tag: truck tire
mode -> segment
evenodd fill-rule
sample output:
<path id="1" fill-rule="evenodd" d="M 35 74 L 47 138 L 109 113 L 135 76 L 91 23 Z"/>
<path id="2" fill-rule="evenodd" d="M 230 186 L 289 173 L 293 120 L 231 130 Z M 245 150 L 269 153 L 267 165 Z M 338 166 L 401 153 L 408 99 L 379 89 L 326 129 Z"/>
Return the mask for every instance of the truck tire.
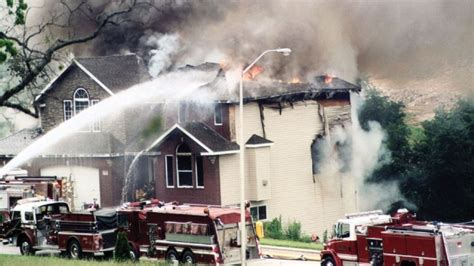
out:
<path id="1" fill-rule="evenodd" d="M 22 237 L 19 243 L 19 245 L 20 251 L 22 255 L 33 255 L 35 254 L 35 250 L 33 248 L 31 243 L 27 237 Z"/>
<path id="2" fill-rule="evenodd" d="M 165 258 L 166 261 L 170 263 L 179 262 L 179 256 L 177 252 L 174 248 L 170 248 L 166 253 Z"/>
<path id="3" fill-rule="evenodd" d="M 113 259 L 114 254 L 113 251 L 105 251 L 104 254 L 104 259 L 109 260 Z"/>
<path id="4" fill-rule="evenodd" d="M 181 260 L 184 266 L 185 265 L 195 265 L 196 262 L 195 259 L 193 252 L 190 250 L 185 250 L 182 255 L 182 259 Z"/>
<path id="5" fill-rule="evenodd" d="M 135 262 L 138 261 L 139 261 L 140 254 L 136 250 L 132 244 L 129 244 L 130 250 L 130 259 Z"/>
<path id="6" fill-rule="evenodd" d="M 78 259 L 82 258 L 83 254 L 82 253 L 82 249 L 80 244 L 76 239 L 72 239 L 68 244 L 67 252 L 70 259 Z"/>
<path id="7" fill-rule="evenodd" d="M 330 256 L 328 256 L 324 258 L 323 259 L 321 262 L 321 266 L 336 266 L 334 259 Z"/>

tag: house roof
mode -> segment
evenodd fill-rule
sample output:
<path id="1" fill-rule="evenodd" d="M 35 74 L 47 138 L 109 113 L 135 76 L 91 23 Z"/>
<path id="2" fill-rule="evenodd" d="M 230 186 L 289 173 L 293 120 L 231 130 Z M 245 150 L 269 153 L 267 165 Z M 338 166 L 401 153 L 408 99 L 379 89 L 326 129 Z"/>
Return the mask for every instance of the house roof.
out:
<path id="1" fill-rule="evenodd" d="M 19 153 L 25 148 L 34 142 L 38 138 L 39 134 L 39 129 L 23 129 L 11 135 L 4 138 L 0 139 L 0 156 L 9 157 L 13 157 Z"/>
<path id="2" fill-rule="evenodd" d="M 76 58 L 76 60 L 96 77 L 111 90 L 115 93 L 128 88 L 139 83 L 151 79 L 142 60 L 135 54 L 129 54 L 127 55 L 121 55 L 105 56 L 85 58 Z"/>
<path id="3" fill-rule="evenodd" d="M 71 157 L 108 157 L 123 153 L 123 144 L 121 143 L 110 134 L 103 132 L 79 132 L 67 137 L 43 151 L 40 155 L 48 157 L 50 156 Z M 0 156 L 7 157 L 13 157 L 17 155 L 23 150 L 42 136 L 42 135 L 38 129 L 24 129 L 0 140 Z"/>
<path id="4" fill-rule="evenodd" d="M 124 149 L 124 145 L 108 132 L 77 132 L 65 138 L 43 152 L 42 151 L 42 156 L 80 157 L 108 157 L 123 154 Z"/>
<path id="5" fill-rule="evenodd" d="M 274 142 L 272 141 L 271 141 L 258 135 L 254 134 L 247 140 L 246 144 L 251 145 L 266 144 L 270 144 Z"/>
<path id="6" fill-rule="evenodd" d="M 273 81 L 244 81 L 243 92 L 244 102 L 263 100 L 301 100 L 321 98 L 326 99 L 332 98 L 339 94 L 346 94 L 350 92 L 361 92 L 361 87 L 337 77 L 333 77 L 328 80 L 326 75 L 320 75 L 307 82 L 292 83 Z M 211 72 L 215 72 L 216 78 L 209 83 L 202 86 L 201 89 L 210 91 L 216 96 L 216 100 L 222 102 L 237 103 L 239 98 L 239 94 L 238 88 L 228 88 L 225 71 L 220 68 L 218 64 L 212 63 L 205 63 L 197 66 L 187 65 L 179 70 L 186 71 L 193 70 Z"/>
<path id="7" fill-rule="evenodd" d="M 217 155 L 230 154 L 239 152 L 239 145 L 226 139 L 221 135 L 209 127 L 205 124 L 200 122 L 190 122 L 186 123 L 180 123 L 176 124 L 169 129 L 160 136 L 148 149 L 149 150 L 155 148 L 164 142 L 169 135 L 175 131 L 179 131 L 185 134 L 199 145 L 206 151 L 200 154 L 203 155 Z"/>
<path id="8" fill-rule="evenodd" d="M 149 75 L 143 62 L 136 54 L 129 54 L 127 55 L 118 55 L 82 58 L 76 58 L 72 60 L 71 64 L 67 67 L 54 79 L 46 86 L 36 98 L 35 101 L 40 100 L 42 96 L 46 94 L 53 86 L 52 86 L 71 66 L 75 65 L 89 76 L 94 81 L 111 95 L 115 93 L 119 92 L 132 86 L 148 80 L 151 78 Z"/>

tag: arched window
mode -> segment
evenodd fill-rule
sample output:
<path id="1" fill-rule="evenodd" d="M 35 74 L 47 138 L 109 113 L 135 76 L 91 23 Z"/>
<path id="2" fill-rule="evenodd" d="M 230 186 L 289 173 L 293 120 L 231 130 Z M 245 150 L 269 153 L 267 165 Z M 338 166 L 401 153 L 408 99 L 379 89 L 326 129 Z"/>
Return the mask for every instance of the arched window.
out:
<path id="1" fill-rule="evenodd" d="M 176 150 L 176 154 L 177 162 L 176 160 L 177 167 L 176 165 L 177 171 L 177 179 L 178 187 L 193 187 L 192 172 L 193 174 L 192 167 L 192 156 L 190 148 L 184 143 L 178 146 Z"/>
<path id="2" fill-rule="evenodd" d="M 74 103 L 74 113 L 77 114 L 84 110 L 88 108 L 90 104 L 88 92 L 84 89 L 82 88 L 78 88 L 74 93 L 73 99 Z"/>

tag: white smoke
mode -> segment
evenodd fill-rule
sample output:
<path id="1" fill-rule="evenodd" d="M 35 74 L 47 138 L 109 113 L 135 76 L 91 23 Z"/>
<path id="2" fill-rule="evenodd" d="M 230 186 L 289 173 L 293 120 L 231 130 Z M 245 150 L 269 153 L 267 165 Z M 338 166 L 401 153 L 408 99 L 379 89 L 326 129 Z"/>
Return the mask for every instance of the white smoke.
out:
<path id="1" fill-rule="evenodd" d="M 337 176 L 344 177 L 340 180 L 355 180 L 357 189 L 358 200 L 357 205 L 357 209 L 361 211 L 377 209 L 386 209 L 393 203 L 402 200 L 407 201 L 400 192 L 398 182 L 385 182 L 381 184 L 368 182 L 367 179 L 372 175 L 374 171 L 391 162 L 391 153 L 386 146 L 386 133 L 378 122 L 373 121 L 369 121 L 369 130 L 365 131 L 360 125 L 358 118 L 358 112 L 363 103 L 363 99 L 359 95 L 351 94 L 351 108 L 352 125 L 337 126 L 331 129 L 330 134 L 324 138 L 325 145 L 319 145 L 322 163 L 319 169 L 323 179 L 320 181 L 328 188 L 335 187 L 333 183 Z"/>
<path id="2" fill-rule="evenodd" d="M 149 51 L 150 58 L 148 64 L 148 68 L 149 72 L 152 77 L 157 77 L 161 73 L 169 68 L 174 63 L 173 58 L 180 50 L 180 39 L 178 34 L 165 34 L 155 33 L 149 36 L 144 44 L 154 48 Z"/>

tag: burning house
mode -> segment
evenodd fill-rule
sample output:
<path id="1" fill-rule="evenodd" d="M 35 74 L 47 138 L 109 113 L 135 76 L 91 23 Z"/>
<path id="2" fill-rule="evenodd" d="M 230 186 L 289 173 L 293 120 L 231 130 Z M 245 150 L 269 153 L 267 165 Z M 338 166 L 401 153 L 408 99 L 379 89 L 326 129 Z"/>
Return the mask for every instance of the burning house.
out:
<path id="1" fill-rule="evenodd" d="M 328 177 L 318 169 L 320 157 L 315 150 L 335 127 L 348 127 L 351 122 L 350 93 L 360 91 L 360 87 L 336 77 L 318 76 L 306 84 L 295 79 L 291 82 L 260 82 L 254 79 L 263 69 L 256 69 L 244 84 L 244 143 L 239 143 L 238 94 L 234 88 L 225 88 L 226 72 L 217 64 L 207 63 L 199 66 L 186 66 L 179 71 L 204 71 L 215 76 L 215 80 L 199 88 L 213 95 L 213 99 L 204 105 L 185 100 L 163 106 L 159 103 L 142 103 L 146 108 L 162 121 L 150 141 L 140 141 L 144 127 L 136 118 L 142 114 L 143 106 L 121 115 L 119 119 L 95 121 L 80 132 L 76 132 L 45 153 L 22 166 L 32 175 L 55 175 L 65 177 L 74 183 L 75 206 L 97 199 L 103 207 L 120 204 L 126 176 L 135 171 L 132 187 L 152 189 L 151 195 L 161 200 L 218 205 L 237 205 L 240 200 L 239 181 L 239 145 L 245 145 L 246 198 L 251 202 L 254 219 L 267 220 L 281 216 L 284 222 L 296 220 L 301 222 L 305 232 L 321 234 L 330 227 L 332 222 L 345 213 L 357 211 L 357 194 L 356 181 L 341 175 Z M 133 85 L 149 79 L 141 60 L 134 55 L 76 59 L 37 96 L 35 103 L 40 109 L 40 130 L 25 130 L 0 141 L 0 150 L 4 162 L 8 161 L 36 138 L 85 109 Z M 343 153 L 344 145 L 329 147 L 338 157 Z M 10 147 L 13 141 L 22 147 Z"/>

